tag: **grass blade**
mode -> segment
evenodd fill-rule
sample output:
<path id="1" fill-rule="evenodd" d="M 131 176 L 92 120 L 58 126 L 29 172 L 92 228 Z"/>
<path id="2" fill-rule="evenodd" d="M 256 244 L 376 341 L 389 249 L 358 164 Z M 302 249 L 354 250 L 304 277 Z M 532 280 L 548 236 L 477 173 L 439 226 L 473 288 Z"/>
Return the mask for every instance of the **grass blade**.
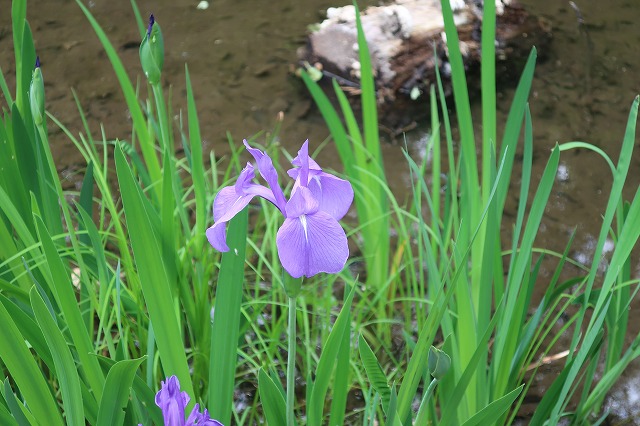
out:
<path id="1" fill-rule="evenodd" d="M 115 49 L 98 23 L 89 11 L 80 0 L 76 0 L 76 2 L 92 26 L 106 53 L 111 63 L 126 101 L 131 117 L 135 131 L 140 141 L 140 146 L 152 179 L 155 183 L 161 179 L 160 166 L 155 153 L 154 143 L 147 130 L 146 120 L 145 119 L 133 86 L 123 65 L 119 58 Z"/>
<path id="2" fill-rule="evenodd" d="M 65 339 L 55 320 L 49 312 L 42 298 L 33 286 L 30 292 L 31 303 L 34 313 L 53 356 L 56 376 L 59 383 L 67 426 L 83 426 L 85 421 L 79 375 L 73 357 Z"/>
<path id="3" fill-rule="evenodd" d="M 223 253 L 217 284 L 211 335 L 211 346 L 209 372 L 209 394 L 208 403 L 210 411 L 215 414 L 217 419 L 224 424 L 230 424 L 232 410 L 239 335 L 239 330 L 244 279 L 244 271 L 248 222 L 248 208 L 245 208 L 230 221 L 227 236 L 227 241 L 230 251 Z"/>
<path id="4" fill-rule="evenodd" d="M 267 424 L 272 425 L 286 425 L 286 403 L 283 395 L 275 383 L 263 369 L 259 369 L 258 385 L 259 393 L 263 408 Z"/>
<path id="5" fill-rule="evenodd" d="M 144 356 L 134 360 L 125 360 L 118 362 L 111 367 L 107 376 L 98 414 L 97 422 L 97 426 L 117 426 L 123 424 L 125 415 L 124 408 L 127 406 L 133 382 L 140 364 L 145 360 Z"/>
<path id="6" fill-rule="evenodd" d="M 202 149 L 202 143 L 196 106 L 191 83 L 188 67 L 185 65 L 187 95 L 188 117 L 189 137 L 191 152 L 191 173 L 195 197 L 196 218 L 194 232 L 194 240 L 193 245 L 196 251 L 196 258 L 199 259 L 202 254 L 202 247 L 204 247 L 204 241 L 205 231 L 208 209 L 206 205 L 206 190 L 204 175 L 205 177 Z"/>
<path id="7" fill-rule="evenodd" d="M 8 377 L 3 381 L 4 394 L 8 407 L 7 414 L 10 420 L 7 424 L 12 422 L 21 426 L 31 426 L 37 422 L 17 399 L 12 391 Z M 5 408 L 1 405 L 0 403 L 0 408 Z"/>
<path id="8" fill-rule="evenodd" d="M 517 398 L 524 388 L 523 384 L 506 395 L 492 402 L 485 407 L 465 422 L 464 421 L 463 426 L 471 426 L 484 425 L 501 416 L 510 408 L 512 404 Z"/>
<path id="9" fill-rule="evenodd" d="M 0 294 L 0 303 L 3 304 L 8 313 L 14 320 L 21 334 L 30 344 L 33 349 L 50 369 L 54 368 L 52 356 L 46 340 L 43 335 L 41 330 L 37 323 L 32 317 L 28 315 L 13 301 Z M 30 302 L 27 296 L 25 303 Z"/>
<path id="10" fill-rule="evenodd" d="M 344 420 L 350 384 L 350 374 L 351 370 L 350 366 L 351 354 L 351 333 L 344 332 L 343 337 L 337 357 L 335 375 L 330 413 L 329 424 L 336 425 L 344 424 Z M 350 318 L 347 322 L 351 322 Z"/>
<path id="11" fill-rule="evenodd" d="M 360 334 L 358 342 L 358 346 L 361 360 L 367 374 L 367 376 L 373 388 L 381 396 L 383 410 L 386 412 L 388 411 L 391 394 L 391 389 L 388 384 L 387 378 L 379 364 L 377 358 L 364 338 Z"/>
<path id="12" fill-rule="evenodd" d="M 0 302 L 0 341 L 4 343 L 0 344 L 0 358 L 11 375 L 35 419 L 53 426 L 60 426 L 64 424 L 53 395 L 40 370 L 28 348 L 13 319 Z"/>
<path id="13" fill-rule="evenodd" d="M 316 371 L 316 379 L 313 385 L 310 401 L 307 404 L 307 422 L 309 426 L 322 425 L 322 410 L 332 374 L 344 333 L 349 333 L 349 324 L 351 302 L 355 293 L 355 286 L 352 286 L 350 291 L 328 337 L 326 342 L 323 346 L 323 350 Z"/>
<path id="14" fill-rule="evenodd" d="M 95 356 L 93 356 L 94 350 L 89 333 L 82 318 L 81 314 L 68 271 L 58 253 L 57 248 L 40 217 L 34 216 L 37 227 L 38 234 L 47 263 L 40 269 L 46 278 L 50 289 L 53 294 L 63 316 L 73 343 L 76 348 L 81 370 L 85 375 L 89 385 L 97 400 L 101 397 L 102 388 L 104 384 L 104 377 Z"/>
<path id="15" fill-rule="evenodd" d="M 347 174 L 351 176 L 350 168 L 353 163 L 353 154 L 351 150 L 347 133 L 336 111 L 333 107 L 330 101 L 316 82 L 311 79 L 305 71 L 301 71 L 301 77 L 306 86 L 319 109 L 328 127 L 333 138 L 340 157 L 344 166 Z"/>
<path id="16" fill-rule="evenodd" d="M 136 182 L 121 150 L 118 146 L 115 153 L 116 171 L 122 197 L 127 225 L 142 290 L 157 343 L 161 361 L 166 376 L 177 375 L 183 389 L 190 395 L 194 395 L 192 382 L 190 376 L 185 352 L 181 345 L 175 345 L 176 341 L 181 341 L 182 334 L 175 313 L 168 274 L 164 262 L 158 262 L 162 248 L 150 216 L 156 212 L 147 212 L 151 207 Z M 195 403 L 191 400 L 190 407 Z"/>

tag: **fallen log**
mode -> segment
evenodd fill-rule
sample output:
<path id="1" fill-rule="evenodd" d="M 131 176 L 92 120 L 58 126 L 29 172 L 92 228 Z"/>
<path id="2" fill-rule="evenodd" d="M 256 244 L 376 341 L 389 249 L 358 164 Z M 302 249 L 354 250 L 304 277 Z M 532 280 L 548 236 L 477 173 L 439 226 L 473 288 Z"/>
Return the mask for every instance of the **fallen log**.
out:
<path id="1" fill-rule="evenodd" d="M 393 4 L 369 8 L 362 12 L 361 21 L 370 51 L 380 113 L 386 124 L 395 128 L 405 126 L 414 109 L 426 110 L 422 95 L 429 92 L 429 87 L 436 82 L 435 67 L 437 62 L 447 94 L 451 92 L 450 75 L 440 0 L 395 0 Z M 358 94 L 360 71 L 354 6 L 327 9 L 327 18 L 309 34 L 307 45 L 297 53 L 302 63 L 311 63 L 326 76 L 333 77 L 351 93 Z M 549 26 L 544 20 L 534 17 L 513 0 L 495 0 L 497 16 L 496 27 L 496 48 L 497 70 L 499 82 L 516 79 L 522 69 L 522 64 L 533 46 L 543 47 L 550 39 L 551 34 Z M 454 21 L 458 30 L 462 55 L 468 75 L 472 75 L 478 68 L 481 57 L 480 40 L 482 21 L 482 2 L 475 0 L 450 0 L 454 13 Z M 470 78 L 470 86 L 480 86 Z"/>

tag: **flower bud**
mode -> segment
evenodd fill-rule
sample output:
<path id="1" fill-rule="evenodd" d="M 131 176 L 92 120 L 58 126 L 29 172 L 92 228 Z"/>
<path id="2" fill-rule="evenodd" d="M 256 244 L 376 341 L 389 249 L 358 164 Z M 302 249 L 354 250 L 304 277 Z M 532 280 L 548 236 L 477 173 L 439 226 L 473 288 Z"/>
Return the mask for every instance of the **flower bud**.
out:
<path id="1" fill-rule="evenodd" d="M 443 351 L 431 346 L 428 357 L 428 367 L 431 375 L 437 380 L 441 380 L 445 376 L 449 369 L 451 364 L 451 360 L 449 356 Z"/>
<path id="2" fill-rule="evenodd" d="M 154 85 L 159 83 L 164 61 L 164 46 L 162 33 L 159 24 L 155 20 L 152 13 L 149 19 L 149 24 L 147 32 L 140 46 L 140 51 L 139 51 L 142 68 L 149 82 Z"/>
<path id="3" fill-rule="evenodd" d="M 39 126 L 43 123 L 45 111 L 44 92 L 44 85 L 39 58 L 37 58 L 36 61 L 35 68 L 32 74 L 32 78 L 29 91 L 30 108 L 35 124 Z"/>

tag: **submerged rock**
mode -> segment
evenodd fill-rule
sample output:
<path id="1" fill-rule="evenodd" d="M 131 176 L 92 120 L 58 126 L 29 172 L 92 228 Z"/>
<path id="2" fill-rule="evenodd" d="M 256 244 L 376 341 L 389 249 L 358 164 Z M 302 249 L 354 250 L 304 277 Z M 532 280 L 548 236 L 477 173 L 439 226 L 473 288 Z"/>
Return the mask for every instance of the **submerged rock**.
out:
<path id="1" fill-rule="evenodd" d="M 393 3 L 385 6 L 371 7 L 362 12 L 361 19 L 370 52 L 380 108 L 402 114 L 417 103 L 424 110 L 424 100 L 421 95 L 428 92 L 431 85 L 435 83 L 435 67 L 437 63 L 445 80 L 445 90 L 450 91 L 448 80 L 450 74 L 440 0 L 397 0 Z M 299 58 L 317 66 L 328 76 L 337 77 L 340 84 L 351 87 L 351 91 L 356 93 L 359 86 L 360 71 L 354 6 L 327 9 L 327 19 L 317 25 L 309 35 L 307 45 L 298 52 Z M 527 56 L 534 45 L 539 48 L 547 43 L 550 38 L 550 29 L 547 23 L 530 15 L 514 0 L 495 0 L 497 17 L 496 28 L 496 57 L 499 62 L 512 64 L 517 77 L 522 67 L 517 65 Z M 475 0 L 450 0 L 460 40 L 460 47 L 467 69 L 472 72 L 480 62 L 480 40 L 482 21 L 482 2 Z M 396 113 L 386 117 L 392 121 Z M 509 78 L 508 74 L 499 74 L 504 78 Z M 497 67 L 498 72 L 506 67 Z"/>

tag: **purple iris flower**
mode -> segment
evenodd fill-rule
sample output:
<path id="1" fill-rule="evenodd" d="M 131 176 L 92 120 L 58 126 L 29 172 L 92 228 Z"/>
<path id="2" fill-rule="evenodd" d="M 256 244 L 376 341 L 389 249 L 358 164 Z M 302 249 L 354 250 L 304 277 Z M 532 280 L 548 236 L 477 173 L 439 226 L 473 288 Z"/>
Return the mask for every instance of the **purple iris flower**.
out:
<path id="1" fill-rule="evenodd" d="M 273 203 L 285 217 L 285 221 L 278 231 L 276 241 L 279 257 L 283 266 L 292 277 L 312 276 L 320 272 L 333 273 L 340 272 L 346 263 L 349 254 L 346 234 L 338 221 L 346 214 L 353 200 L 354 192 L 349 182 L 322 171 L 321 167 L 308 155 L 308 141 L 305 142 L 292 162 L 295 167 L 287 172 L 295 180 L 290 199 L 287 201 L 279 184 L 277 172 L 270 157 L 265 153 L 250 146 L 245 139 L 244 144 L 256 161 L 259 173 L 267 183 L 268 187 L 251 182 L 255 177 L 254 166 L 249 163 L 242 171 L 235 184 L 222 189 L 215 198 L 213 206 L 214 225 L 207 230 L 206 235 L 211 245 L 218 250 L 224 252 L 229 250 L 226 241 L 226 223 L 244 208 L 255 196 L 259 196 Z"/>
<path id="2" fill-rule="evenodd" d="M 175 375 L 169 377 L 166 381 L 162 382 L 161 388 L 156 395 L 155 399 L 156 405 L 160 406 L 163 416 L 165 426 L 224 426 L 219 422 L 210 418 L 207 408 L 201 413 L 199 409 L 199 404 L 196 404 L 185 421 L 185 407 L 191 399 L 185 391 L 181 392 L 178 379 Z"/>

